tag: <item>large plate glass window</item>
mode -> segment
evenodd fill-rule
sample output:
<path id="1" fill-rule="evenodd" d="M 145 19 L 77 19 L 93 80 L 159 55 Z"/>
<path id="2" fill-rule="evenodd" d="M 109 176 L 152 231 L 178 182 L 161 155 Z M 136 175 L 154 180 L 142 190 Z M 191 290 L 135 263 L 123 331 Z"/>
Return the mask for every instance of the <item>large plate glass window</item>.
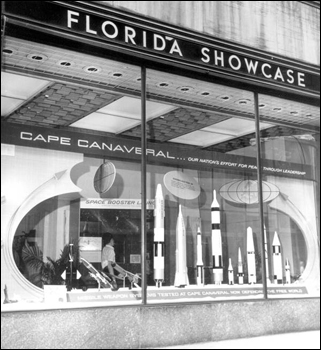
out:
<path id="1" fill-rule="evenodd" d="M 269 298 L 290 297 L 302 297 L 319 296 L 320 279 L 319 262 L 319 243 L 320 181 L 320 116 L 319 108 L 306 104 L 263 95 L 259 95 L 259 103 L 260 123 L 275 124 L 267 129 L 261 130 L 261 141 L 262 169 L 264 182 L 270 184 L 277 195 L 269 197 L 264 203 L 265 247 L 265 257 Z M 250 142 L 255 143 L 254 139 Z"/>
<path id="2" fill-rule="evenodd" d="M 141 303 L 141 299 L 134 294 L 140 289 L 141 268 L 140 243 L 140 225 L 141 196 L 140 167 L 141 151 L 139 138 L 134 141 L 122 135 L 123 131 L 140 124 L 141 112 L 141 74 L 140 67 L 7 36 L 4 41 L 2 76 L 2 119 L 18 130 L 19 146 L 14 144 L 2 144 L 2 220 L 1 289 L 5 291 L 2 302 L 3 308 L 10 310 L 37 307 L 43 303 L 48 307 L 90 306 L 100 303 L 107 305 L 123 303 Z M 103 267 L 101 261 L 107 232 L 113 235 L 116 255 L 114 270 L 116 277 L 102 273 Z"/>
<path id="3" fill-rule="evenodd" d="M 258 204 L 256 156 L 256 145 L 251 145 L 249 135 L 255 134 L 254 107 L 253 93 L 242 90 L 153 70 L 147 70 L 147 153 L 148 157 L 147 176 L 147 197 L 155 200 L 154 225 L 147 233 L 147 272 L 148 276 L 147 299 L 149 303 L 232 299 L 247 298 L 263 298 L 262 279 L 262 265 L 263 261 Z M 138 137 L 141 131 L 139 126 L 126 132 L 127 136 Z M 271 127 L 268 123 L 262 123 L 261 129 Z"/>

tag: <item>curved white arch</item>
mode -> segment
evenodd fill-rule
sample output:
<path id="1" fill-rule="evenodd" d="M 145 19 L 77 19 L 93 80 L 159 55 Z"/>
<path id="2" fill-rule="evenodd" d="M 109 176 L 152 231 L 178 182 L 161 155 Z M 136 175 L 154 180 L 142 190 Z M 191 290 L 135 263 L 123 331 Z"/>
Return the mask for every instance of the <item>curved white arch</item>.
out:
<path id="1" fill-rule="evenodd" d="M 308 200 L 313 198 L 313 184 L 304 183 L 298 180 L 285 179 L 286 183 L 282 184 L 278 183 L 279 188 L 286 186 L 290 189 L 285 192 L 284 189 L 281 194 L 271 202 L 269 204 L 270 207 L 286 214 L 298 225 L 305 239 L 307 250 L 307 262 L 304 270 L 300 278 L 300 282 L 316 285 L 319 280 L 319 259 L 318 246 L 319 246 L 314 218 L 315 208 L 313 200 Z M 310 214 L 312 220 L 309 221 L 308 214 Z M 306 195 L 301 196 L 302 192 Z M 294 192 L 293 188 L 297 189 Z M 289 196 L 284 193 L 289 193 Z"/>
<path id="2" fill-rule="evenodd" d="M 16 231 L 21 221 L 30 210 L 43 201 L 59 195 L 70 193 L 80 192 L 82 190 L 72 182 L 70 178 L 70 169 L 65 170 L 57 173 L 51 178 L 33 191 L 29 195 L 21 204 L 12 216 L 8 224 L 8 227 L 3 237 L 3 254 L 4 262 L 7 266 L 11 274 L 11 276 L 24 290 L 30 300 L 43 301 L 43 289 L 37 287 L 23 277 L 16 265 L 13 257 L 12 248 L 13 239 Z"/>

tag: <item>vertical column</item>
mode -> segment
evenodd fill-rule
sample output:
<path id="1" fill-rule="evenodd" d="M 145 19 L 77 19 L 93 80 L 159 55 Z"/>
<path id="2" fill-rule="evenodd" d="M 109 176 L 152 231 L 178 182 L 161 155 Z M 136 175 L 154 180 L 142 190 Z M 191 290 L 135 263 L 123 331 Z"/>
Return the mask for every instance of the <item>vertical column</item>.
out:
<path id="1" fill-rule="evenodd" d="M 258 94 L 256 91 L 254 94 L 255 124 L 256 128 L 256 135 L 257 157 L 257 168 L 258 190 L 258 196 L 259 210 L 260 218 L 261 240 L 262 243 L 261 250 L 263 253 L 265 251 L 264 232 L 264 224 L 263 217 L 264 219 L 263 200 L 262 192 L 263 194 L 262 181 L 262 172 L 261 155 L 260 132 L 260 124 L 259 117 L 260 119 L 259 108 L 259 101 Z M 267 280 L 266 265 L 262 262 L 262 272 L 263 292 L 264 298 L 267 299 Z"/>
<path id="2" fill-rule="evenodd" d="M 147 243 L 146 220 L 146 157 L 146 150 L 147 146 L 146 133 L 146 69 L 143 65 L 141 68 L 141 151 L 142 149 L 141 158 L 141 221 L 141 262 L 142 284 L 142 302 L 145 306 L 146 302 L 147 292 L 146 269 L 146 259 Z"/>

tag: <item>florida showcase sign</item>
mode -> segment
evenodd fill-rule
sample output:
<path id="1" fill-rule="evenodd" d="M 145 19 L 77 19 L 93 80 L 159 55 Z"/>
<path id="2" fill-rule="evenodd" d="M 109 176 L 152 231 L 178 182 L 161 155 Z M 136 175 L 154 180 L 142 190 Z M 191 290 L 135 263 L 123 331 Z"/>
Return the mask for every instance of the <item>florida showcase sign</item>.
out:
<path id="1" fill-rule="evenodd" d="M 1 140 L 2 144 L 41 148 L 72 152 L 82 153 L 89 156 L 92 155 L 119 160 L 135 161 L 140 162 L 142 155 L 142 150 L 140 146 L 140 141 L 130 140 L 125 138 L 109 137 L 55 129 L 50 129 L 32 126 L 14 124 L 3 122 L 1 125 Z M 146 152 L 148 164 L 161 164 L 167 166 L 179 167 L 193 169 L 226 169 L 237 172 L 249 172 L 253 173 L 257 171 L 257 163 L 256 158 L 222 153 L 198 149 L 190 152 L 186 156 L 186 150 L 182 149 L 178 146 L 153 143 L 148 145 Z M 312 167 L 308 165 L 263 159 L 263 172 L 268 175 L 274 175 L 307 179 L 314 179 L 314 173 Z M 6 155 L 14 156 L 14 151 L 9 147 L 2 147 Z"/>
<path id="2" fill-rule="evenodd" d="M 302 65 L 250 49 L 241 48 L 238 46 L 203 36 L 162 25 L 158 23 L 151 23 L 141 18 L 137 19 L 125 14 L 120 14 L 108 7 L 100 8 L 97 13 L 97 7 L 84 2 L 10 1 L 5 1 L 4 13 L 9 16 L 15 16 L 42 26 L 42 28 L 49 27 L 68 35 L 72 34 L 78 37 L 93 38 L 92 44 L 109 44 L 113 47 L 121 48 L 127 52 L 138 53 L 148 58 L 164 59 L 205 69 L 223 75 L 263 84 L 276 85 L 307 92 L 316 93 L 320 91 L 320 86 L 319 74 L 317 70 L 309 69 Z"/>

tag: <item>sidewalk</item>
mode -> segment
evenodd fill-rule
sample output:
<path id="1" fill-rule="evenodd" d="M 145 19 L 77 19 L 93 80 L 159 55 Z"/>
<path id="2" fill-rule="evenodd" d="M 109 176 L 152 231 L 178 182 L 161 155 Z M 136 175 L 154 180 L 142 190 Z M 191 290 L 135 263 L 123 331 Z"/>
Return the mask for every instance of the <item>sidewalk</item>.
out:
<path id="1" fill-rule="evenodd" d="M 228 340 L 223 341 L 199 343 L 166 347 L 152 348 L 155 349 L 320 349 L 320 330 L 316 331 L 300 332 L 261 336 L 257 337 Z"/>

